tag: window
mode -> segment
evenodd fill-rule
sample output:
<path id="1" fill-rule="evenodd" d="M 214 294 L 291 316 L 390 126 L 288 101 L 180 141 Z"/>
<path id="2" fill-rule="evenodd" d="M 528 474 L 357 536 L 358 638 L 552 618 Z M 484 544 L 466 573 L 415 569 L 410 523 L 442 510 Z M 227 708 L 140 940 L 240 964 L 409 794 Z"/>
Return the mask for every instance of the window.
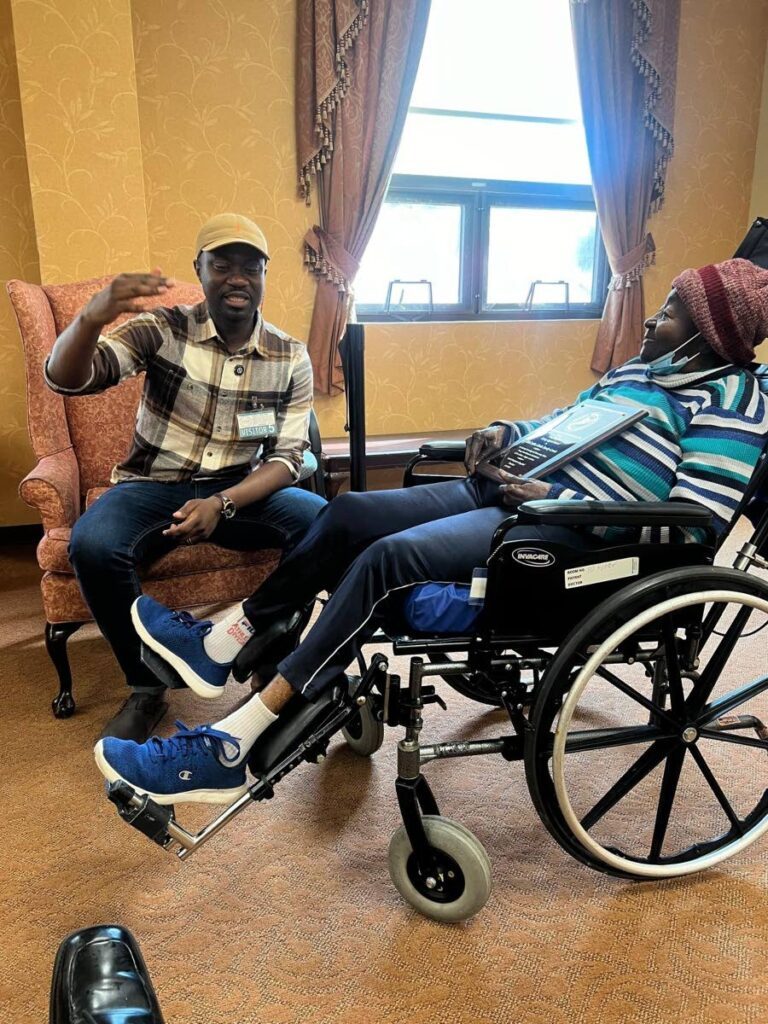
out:
<path id="1" fill-rule="evenodd" d="M 356 308 L 361 320 L 486 319 L 601 316 L 609 274 L 595 213 L 579 101 L 567 0 L 472 0 L 472 18 L 467 18 L 466 0 L 433 0 L 423 54 L 390 186 L 355 283 Z"/>

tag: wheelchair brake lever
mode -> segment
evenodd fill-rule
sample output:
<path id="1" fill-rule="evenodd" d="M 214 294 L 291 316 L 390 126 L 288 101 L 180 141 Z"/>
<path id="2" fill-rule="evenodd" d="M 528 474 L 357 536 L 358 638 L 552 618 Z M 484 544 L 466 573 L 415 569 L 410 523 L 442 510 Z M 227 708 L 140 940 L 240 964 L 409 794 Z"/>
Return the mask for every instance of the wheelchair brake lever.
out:
<path id="1" fill-rule="evenodd" d="M 437 703 L 442 709 L 447 711 L 447 706 L 441 695 L 436 692 L 435 687 L 431 686 L 423 686 L 422 688 L 421 699 L 423 704 Z"/>

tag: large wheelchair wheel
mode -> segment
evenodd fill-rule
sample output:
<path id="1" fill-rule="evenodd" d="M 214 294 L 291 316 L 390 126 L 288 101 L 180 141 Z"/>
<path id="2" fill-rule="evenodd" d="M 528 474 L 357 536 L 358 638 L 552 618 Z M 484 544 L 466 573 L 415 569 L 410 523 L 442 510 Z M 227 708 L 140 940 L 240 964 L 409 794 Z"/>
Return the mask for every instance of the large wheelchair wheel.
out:
<path id="1" fill-rule="evenodd" d="M 547 828 L 568 852 L 596 869 L 631 878 L 659 878 L 687 874 L 712 866 L 745 849 L 768 830 L 768 666 L 765 655 L 768 626 L 768 582 L 736 570 L 703 567 L 662 573 L 629 586 L 594 610 L 566 639 L 547 670 L 532 713 L 533 730 L 526 746 L 526 773 L 532 797 Z"/>
<path id="2" fill-rule="evenodd" d="M 486 904 L 491 891 L 491 865 L 485 849 L 473 833 L 456 821 L 437 815 L 424 815 L 422 819 L 428 842 L 435 852 L 437 866 L 436 877 L 421 877 L 405 826 L 401 826 L 394 834 L 390 843 L 388 860 L 392 881 L 405 900 L 425 916 L 443 922 L 459 922 L 472 917 Z"/>

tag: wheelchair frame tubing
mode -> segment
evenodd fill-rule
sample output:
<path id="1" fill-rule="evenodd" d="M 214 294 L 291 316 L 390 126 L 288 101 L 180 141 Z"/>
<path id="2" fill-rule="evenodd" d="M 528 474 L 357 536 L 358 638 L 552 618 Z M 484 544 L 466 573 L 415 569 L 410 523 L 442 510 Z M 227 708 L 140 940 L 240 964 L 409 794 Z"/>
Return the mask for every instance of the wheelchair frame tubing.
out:
<path id="1" fill-rule="evenodd" d="M 422 658 L 412 658 L 410 667 L 408 713 L 405 738 L 398 742 L 398 774 L 395 784 L 397 798 L 404 825 L 415 856 L 419 872 L 422 877 L 434 877 L 439 865 L 436 855 L 427 838 L 422 819 L 423 814 L 439 815 L 439 809 L 430 787 L 421 770 L 419 735 L 423 725 L 421 682 L 425 666 Z"/>

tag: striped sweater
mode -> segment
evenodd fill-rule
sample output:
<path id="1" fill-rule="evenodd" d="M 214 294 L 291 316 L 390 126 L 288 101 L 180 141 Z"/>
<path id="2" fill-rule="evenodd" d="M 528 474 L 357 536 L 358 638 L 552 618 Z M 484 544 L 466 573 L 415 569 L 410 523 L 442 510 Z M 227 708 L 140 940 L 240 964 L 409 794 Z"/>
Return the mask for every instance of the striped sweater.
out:
<path id="1" fill-rule="evenodd" d="M 621 434 L 611 438 L 544 477 L 552 486 L 550 497 L 561 499 L 590 499 L 624 501 L 685 500 L 701 504 L 713 512 L 715 529 L 719 534 L 727 527 L 768 438 L 768 395 L 762 393 L 757 379 L 749 371 L 731 365 L 714 370 L 655 377 L 649 367 L 636 358 L 607 373 L 595 386 L 579 395 L 574 405 L 587 399 L 628 405 L 648 411 L 646 417 Z M 512 422 L 510 440 L 518 439 L 564 410 L 557 410 L 540 420 Z M 666 531 L 643 530 L 642 541 L 666 539 Z M 700 540 L 699 530 L 682 531 L 686 541 Z M 611 536 L 615 531 L 599 531 Z"/>

